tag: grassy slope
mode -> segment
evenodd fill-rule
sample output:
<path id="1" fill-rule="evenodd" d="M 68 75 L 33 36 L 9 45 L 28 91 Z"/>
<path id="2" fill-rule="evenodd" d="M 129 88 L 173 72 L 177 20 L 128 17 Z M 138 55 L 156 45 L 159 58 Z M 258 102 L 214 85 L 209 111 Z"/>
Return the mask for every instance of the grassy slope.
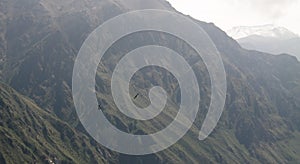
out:
<path id="1" fill-rule="evenodd" d="M 0 149 L 0 163 L 30 163 L 35 161 L 39 163 L 48 161 L 48 159 L 55 160 L 67 163 L 86 163 L 93 162 L 104 163 L 103 155 L 108 152 L 102 151 L 98 146 L 91 146 L 92 143 L 88 137 L 78 132 L 65 123 L 61 121 L 51 114 L 40 108 L 33 102 L 26 98 L 7 86 L 0 84 L 0 140 L 1 144 Z"/>
<path id="2" fill-rule="evenodd" d="M 4 86 L 1 91 L 2 99 L 7 108 L 1 107 L 1 115 L 3 134 L 3 141 L 0 158 L 15 159 L 15 154 L 21 154 L 19 160 L 42 160 L 49 156 L 55 156 L 60 160 L 84 162 L 92 159 L 88 154 L 93 154 L 94 158 L 100 158 L 95 147 L 89 147 L 94 141 L 78 133 L 69 126 L 78 123 L 71 97 L 71 80 L 73 61 L 82 42 L 92 29 L 107 19 L 125 10 L 113 1 L 92 1 L 96 4 L 90 3 L 80 4 L 84 1 L 71 1 L 75 3 L 63 4 L 57 1 L 41 1 L 40 6 L 35 0 L 27 1 L 12 0 L 8 6 L 13 12 L 8 14 L 10 21 L 3 21 L 8 46 L 6 52 L 9 57 L 5 63 L 4 76 L 0 76 L 21 93 L 31 98 L 42 108 L 53 112 L 56 116 L 52 115 L 37 107 L 30 101 Z M 183 138 L 180 142 L 169 149 L 154 155 L 144 157 L 126 156 L 121 154 L 117 157 L 120 163 L 150 163 L 154 161 L 180 163 L 203 162 L 242 163 L 266 162 L 270 163 L 299 161 L 299 136 L 297 127 L 289 125 L 299 120 L 299 105 L 292 106 L 298 99 L 290 99 L 289 91 L 299 95 L 299 65 L 276 57 L 277 61 L 271 60 L 271 56 L 260 54 L 256 52 L 250 53 L 241 49 L 231 40 L 213 25 L 203 23 L 202 25 L 212 38 L 222 55 L 228 75 L 228 94 L 225 111 L 217 128 L 211 136 L 203 142 L 197 141 L 197 134 L 201 124 L 201 119 L 197 120 L 191 132 Z M 103 89 L 98 98 L 107 101 L 107 109 L 112 122 L 123 130 L 137 132 L 141 129 L 145 132 L 154 131 L 163 124 L 167 124 L 166 118 L 160 118 L 156 124 L 142 123 L 137 123 L 119 114 L 109 95 L 104 91 L 109 91 L 104 82 L 100 82 L 98 87 Z M 143 88 L 145 84 L 150 84 L 154 78 L 145 76 L 136 82 L 137 87 Z M 170 83 L 169 79 L 157 78 L 160 84 L 167 87 Z M 107 149 L 101 148 L 106 159 L 115 159 L 107 154 Z M 205 109 L 209 99 L 204 99 L 201 109 Z M 100 80 L 105 81 L 110 77 L 100 74 Z M 205 92 L 208 87 L 205 82 L 200 84 Z M 206 113 L 202 111 L 197 118 L 202 118 Z M 298 89 L 290 87 L 298 85 Z M 205 76 L 202 69 L 201 77 Z M 23 29 L 13 28 L 19 26 Z M 141 106 L 146 106 L 142 101 Z M 99 7 L 94 10 L 93 6 Z M 117 55 L 112 53 L 113 58 Z M 176 91 L 171 92 L 172 96 Z M 1 11 L 5 11 L 4 7 Z M 13 152 L 11 156 L 9 152 Z"/>

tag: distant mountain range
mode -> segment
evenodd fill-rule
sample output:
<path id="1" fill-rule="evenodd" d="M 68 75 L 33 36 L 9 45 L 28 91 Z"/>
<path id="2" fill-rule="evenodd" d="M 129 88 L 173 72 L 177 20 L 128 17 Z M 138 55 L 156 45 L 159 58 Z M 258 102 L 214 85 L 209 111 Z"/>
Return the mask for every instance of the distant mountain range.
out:
<path id="1" fill-rule="evenodd" d="M 295 56 L 300 60 L 300 37 L 296 34 L 283 27 L 279 27 L 272 25 L 265 25 L 263 26 L 252 26 L 246 27 L 248 26 L 235 27 L 232 29 L 227 31 L 227 34 L 237 40 L 241 46 L 247 49 L 252 50 L 256 50 L 273 54 L 281 54 L 286 53 Z"/>

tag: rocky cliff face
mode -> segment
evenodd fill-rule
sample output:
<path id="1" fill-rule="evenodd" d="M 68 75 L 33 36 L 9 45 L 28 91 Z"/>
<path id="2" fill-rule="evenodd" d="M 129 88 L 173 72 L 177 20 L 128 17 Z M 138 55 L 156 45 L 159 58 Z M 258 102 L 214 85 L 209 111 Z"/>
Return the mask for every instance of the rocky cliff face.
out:
<path id="1" fill-rule="evenodd" d="M 81 45 L 91 31 L 106 20 L 117 15 L 130 10 L 149 8 L 154 8 L 174 10 L 167 2 L 158 0 L 153 1 L 89 0 L 76 1 L 72 0 L 61 1 L 39 0 L 11 0 L 0 2 L 0 66 L 1 80 L 22 94 L 33 100 L 30 104 L 37 104 L 27 108 L 23 105 L 16 105 L 8 107 L 9 103 L 2 103 L 1 110 L 1 117 L 6 117 L 13 123 L 16 128 L 10 127 L 10 130 L 3 130 L 4 139 L 1 148 L 0 160 L 8 162 L 15 159 L 4 151 L 5 145 L 10 145 L 12 154 L 24 154 L 19 160 L 42 160 L 50 151 L 52 157 L 71 162 L 89 162 L 87 161 L 130 163 L 189 163 L 193 162 L 244 163 L 262 162 L 273 163 L 299 162 L 300 124 L 300 64 L 295 58 L 288 55 L 273 56 L 268 54 L 242 49 L 239 44 L 230 38 L 222 31 L 213 25 L 195 20 L 210 36 L 220 52 L 225 65 L 228 83 L 228 89 L 225 110 L 217 127 L 211 136 L 204 141 L 198 141 L 197 136 L 200 127 L 209 105 L 210 81 L 204 63 L 195 66 L 199 76 L 200 89 L 202 93 L 200 109 L 197 120 L 189 133 L 175 145 L 169 149 L 156 154 L 145 156 L 129 156 L 109 151 L 88 137 L 78 120 L 71 97 L 72 73 L 74 61 Z M 148 32 L 134 36 L 128 36 L 127 39 L 131 39 L 133 44 L 120 40 L 107 54 L 103 66 L 99 66 L 99 70 L 96 77 L 98 96 L 98 100 L 105 104 L 104 112 L 111 122 L 124 131 L 137 134 L 144 134 L 159 130 L 169 123 L 177 110 L 178 96 L 178 89 L 177 82 L 171 74 L 164 70 L 153 68 L 147 68 L 137 73 L 133 84 L 136 90 L 146 95 L 148 88 L 154 85 L 161 85 L 167 90 L 171 99 L 169 111 L 152 122 L 141 122 L 129 119 L 119 113 L 113 102 L 109 88 L 109 78 L 118 58 L 122 57 L 122 53 L 143 45 L 156 44 L 167 46 L 185 55 L 189 61 L 194 61 L 192 53 L 187 45 L 176 38 L 160 33 Z M 39 134 L 41 142 L 27 141 L 31 144 L 25 144 L 26 138 L 18 138 L 18 143 L 24 147 L 22 152 L 13 151 L 19 144 L 11 144 L 10 132 L 18 134 L 21 129 L 30 129 L 29 135 Z M 27 122 L 23 125 L 14 116 L 4 113 L 8 108 L 25 120 L 31 112 L 37 117 L 35 122 Z M 144 106 L 149 105 L 149 98 L 145 95 L 137 105 Z M 24 102 L 18 102 L 18 97 L 10 96 L 9 100 L 19 104 L 27 104 Z M 49 146 L 40 150 L 39 146 L 48 141 Z M 15 95 L 15 91 L 9 89 L 8 95 Z M 0 102 L 8 101 L 3 94 Z M 2 130 L 8 127 L 6 123 L 1 125 Z M 61 137 L 52 142 L 56 136 Z M 27 112 L 19 113 L 20 109 Z M 2 93 L 7 92 L 4 88 Z"/>

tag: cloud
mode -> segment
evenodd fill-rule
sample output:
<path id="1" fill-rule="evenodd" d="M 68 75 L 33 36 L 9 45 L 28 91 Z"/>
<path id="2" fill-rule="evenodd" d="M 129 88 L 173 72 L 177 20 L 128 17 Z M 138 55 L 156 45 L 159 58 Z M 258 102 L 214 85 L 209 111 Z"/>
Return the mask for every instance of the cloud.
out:
<path id="1" fill-rule="evenodd" d="M 250 26 L 270 24 L 274 24 L 278 26 L 282 26 L 287 28 L 299 34 L 300 34 L 300 0 L 168 0 L 175 8 L 184 13 L 192 16 L 200 20 L 208 22 L 214 22 L 218 26 L 225 30 L 230 29 L 235 26 Z"/>
<path id="2" fill-rule="evenodd" d="M 298 2 L 298 0 L 239 0 L 239 2 L 244 4 L 245 5 L 249 5 L 254 12 L 258 12 L 264 16 L 268 18 L 275 19 L 275 20 L 280 18 L 287 13 L 290 7 L 294 4 Z"/>

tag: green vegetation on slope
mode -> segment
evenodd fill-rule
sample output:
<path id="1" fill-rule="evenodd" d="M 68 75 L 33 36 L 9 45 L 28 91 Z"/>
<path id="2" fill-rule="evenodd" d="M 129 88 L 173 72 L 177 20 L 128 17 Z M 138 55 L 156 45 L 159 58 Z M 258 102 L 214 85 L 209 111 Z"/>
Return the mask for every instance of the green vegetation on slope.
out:
<path id="1" fill-rule="evenodd" d="M 35 162 L 40 163 L 45 163 L 50 160 L 53 161 L 65 163 L 102 163 L 106 160 L 103 159 L 106 152 L 96 146 L 92 146 L 93 142 L 86 136 L 78 132 L 65 123 L 61 121 L 51 114 L 42 109 L 39 108 L 35 103 L 21 95 L 12 89 L 0 83 L 0 140 L 1 144 L 0 149 L 0 163 L 31 163 Z"/>
<path id="2" fill-rule="evenodd" d="M 82 127 L 79 122 L 75 112 L 71 96 L 71 79 L 74 60 L 83 41 L 92 30 L 109 18 L 131 9 L 138 9 L 146 7 L 150 4 L 164 6 L 166 2 L 158 0 L 144 0 L 132 5 L 123 0 L 105 0 L 101 1 L 89 0 L 67 0 L 63 1 L 53 0 L 10 0 L 0 2 L 0 78 L 20 93 L 34 100 L 30 101 L 6 86 L 1 86 L 1 137 L 0 160 L 9 162 L 34 161 L 42 162 L 47 158 L 79 163 L 94 162 L 105 162 L 111 160 L 116 163 L 251 163 L 299 163 L 300 123 L 300 63 L 289 55 L 274 56 L 254 51 L 243 50 L 237 43 L 214 25 L 196 21 L 209 35 L 215 43 L 224 61 L 228 83 L 228 89 L 225 110 L 217 127 L 209 138 L 204 141 L 198 141 L 197 136 L 209 104 L 210 83 L 204 63 L 195 66 L 200 86 L 201 94 L 200 111 L 192 129 L 183 139 L 169 149 L 152 155 L 144 156 L 129 156 L 121 154 L 113 153 L 86 136 Z M 165 114 L 149 122 L 141 122 L 129 119 L 120 113 L 112 100 L 109 85 L 109 81 L 114 65 L 120 57 L 130 50 L 143 45 L 154 43 L 169 47 L 185 55 L 190 63 L 200 59 L 193 58 L 193 51 L 183 43 L 169 36 L 155 33 L 145 33 L 129 41 L 121 41 L 108 52 L 105 59 L 99 69 L 96 79 L 97 83 L 98 99 L 104 106 L 104 111 L 112 123 L 124 131 L 137 134 L 148 133 L 159 130 L 170 122 L 176 113 L 179 100 L 178 95 L 179 91 L 176 81 L 170 74 L 156 68 L 147 68 L 137 73 L 132 81 L 132 95 L 139 91 L 142 95 L 135 103 L 140 106 L 150 105 L 147 93 L 150 86 L 157 85 L 164 87 L 170 96 L 168 105 L 169 109 Z M 169 5 L 165 7 L 173 11 Z"/>

